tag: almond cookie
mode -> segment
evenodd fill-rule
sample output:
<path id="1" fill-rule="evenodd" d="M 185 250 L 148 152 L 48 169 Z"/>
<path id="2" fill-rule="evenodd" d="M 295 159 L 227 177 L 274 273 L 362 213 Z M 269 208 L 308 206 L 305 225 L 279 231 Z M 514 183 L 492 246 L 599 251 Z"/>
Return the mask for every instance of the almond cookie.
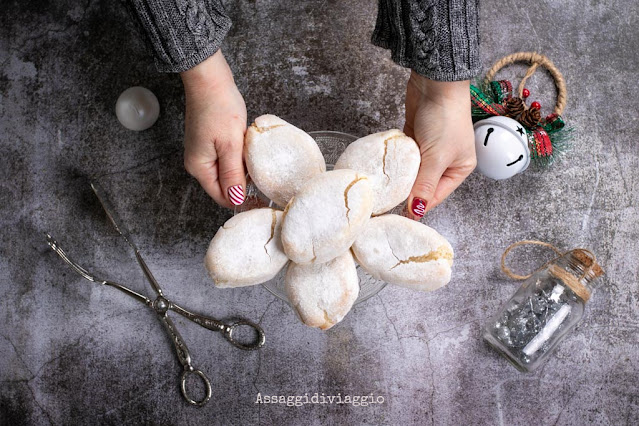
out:
<path id="1" fill-rule="evenodd" d="M 388 131 L 372 134 L 352 142 L 340 156 L 335 165 L 335 169 L 341 169 L 348 168 L 365 174 L 369 177 L 374 196 L 373 215 L 379 215 L 390 210 L 405 200 L 409 195 L 416 178 L 420 165 L 421 160 L 419 148 L 415 141 L 397 129 L 393 129 Z"/>
<path id="2" fill-rule="evenodd" d="M 285 280 L 285 288 L 287 296 L 302 322 L 311 327 L 315 327 L 326 330 L 342 320 L 351 308 L 358 296 L 359 290 L 359 281 L 354 260 L 349 250 L 327 263 L 318 264 L 300 265 L 293 263 L 289 264 Z"/>
<path id="3" fill-rule="evenodd" d="M 364 175 L 348 169 L 325 172 L 312 178 L 288 204 L 284 213 L 282 229 L 282 244 L 287 255 L 294 263 L 302 264 L 327 262 L 347 251 L 370 217 L 373 204 L 373 196 L 368 178 Z"/>
<path id="4" fill-rule="evenodd" d="M 318 146 L 312 137 L 300 129 L 273 115 L 262 115 L 248 128 L 245 137 L 244 151 L 246 164 L 249 174 L 256 186 L 269 198 L 282 207 L 286 206 L 289 201 L 308 180 L 318 174 L 326 171 L 326 166 L 324 158 Z"/>
<path id="5" fill-rule="evenodd" d="M 421 291 L 432 291 L 450 282 L 454 252 L 448 241 L 432 228 L 413 220 L 397 215 L 383 215 L 370 219 L 352 247 L 353 252 L 359 264 L 373 277 L 397 285 Z"/>
<path id="6" fill-rule="evenodd" d="M 205 257 L 205 265 L 217 288 L 239 287 L 260 284 L 273 278 L 286 264 L 288 259 L 282 249 L 280 237 L 282 217 L 282 212 L 268 208 L 263 208 L 243 212 L 229 219 L 217 232 L 210 244 Z"/>

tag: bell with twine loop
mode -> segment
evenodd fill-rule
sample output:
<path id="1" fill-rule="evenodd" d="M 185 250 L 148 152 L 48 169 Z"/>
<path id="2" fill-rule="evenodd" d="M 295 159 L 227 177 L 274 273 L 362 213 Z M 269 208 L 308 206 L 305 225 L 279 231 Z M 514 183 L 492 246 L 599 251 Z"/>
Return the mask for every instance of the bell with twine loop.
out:
<path id="1" fill-rule="evenodd" d="M 477 169 L 486 176 L 498 180 L 509 178 L 525 170 L 532 161 L 545 165 L 550 164 L 557 153 L 570 137 L 570 131 L 564 128 L 564 122 L 561 116 L 567 100 L 565 82 L 560 72 L 548 58 L 535 52 L 520 52 L 502 58 L 488 72 L 482 87 L 471 86 L 472 117 L 474 122 Z M 552 114 L 542 119 L 539 102 L 534 102 L 528 108 L 524 100 L 529 93 L 523 85 L 539 66 L 546 68 L 553 78 L 558 92 L 556 105 Z M 506 65 L 521 61 L 531 63 L 530 67 L 519 85 L 517 97 L 512 96 L 512 84 L 508 80 L 491 81 L 497 72 Z"/>

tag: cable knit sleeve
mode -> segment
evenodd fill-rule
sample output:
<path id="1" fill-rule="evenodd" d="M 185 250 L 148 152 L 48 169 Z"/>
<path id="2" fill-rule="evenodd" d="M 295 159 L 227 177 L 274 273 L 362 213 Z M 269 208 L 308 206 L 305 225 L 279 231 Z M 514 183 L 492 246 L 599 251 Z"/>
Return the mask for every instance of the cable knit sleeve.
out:
<path id="1" fill-rule="evenodd" d="M 155 63 L 159 72 L 181 72 L 193 67 L 215 53 L 219 48 L 231 25 L 231 21 L 225 12 L 221 0 L 128 0 L 131 11 L 140 23 L 155 54 Z"/>
<path id="2" fill-rule="evenodd" d="M 479 0 L 379 0 L 379 7 L 376 25 L 372 38 L 372 44 L 391 50 L 392 59 L 401 66 L 408 67 L 430 79 L 442 81 L 451 81 L 466 80 L 476 76 L 480 72 L 481 64 L 479 57 Z"/>

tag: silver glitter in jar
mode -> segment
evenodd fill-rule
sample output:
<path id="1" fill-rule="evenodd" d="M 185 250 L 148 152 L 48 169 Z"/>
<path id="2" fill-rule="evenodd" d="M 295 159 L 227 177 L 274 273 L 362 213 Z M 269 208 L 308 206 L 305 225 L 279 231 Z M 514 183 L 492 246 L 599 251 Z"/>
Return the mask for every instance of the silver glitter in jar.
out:
<path id="1" fill-rule="evenodd" d="M 511 298 L 495 316 L 491 318 L 484 329 L 483 336 L 486 341 L 521 371 L 532 371 L 541 365 L 554 348 L 572 328 L 576 325 L 583 315 L 584 307 L 590 296 L 592 281 L 603 273 L 590 252 L 576 248 L 548 264 L 528 278 Z"/>

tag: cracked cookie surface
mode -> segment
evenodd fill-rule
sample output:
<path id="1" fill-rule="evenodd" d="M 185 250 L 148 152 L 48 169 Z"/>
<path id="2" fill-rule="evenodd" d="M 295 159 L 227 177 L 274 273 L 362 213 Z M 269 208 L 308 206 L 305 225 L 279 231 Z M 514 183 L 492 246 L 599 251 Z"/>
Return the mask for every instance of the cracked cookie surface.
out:
<path id="1" fill-rule="evenodd" d="M 435 230 L 419 222 L 397 215 L 383 215 L 371 219 L 353 244 L 352 250 L 359 264 L 372 276 L 392 284 L 423 291 L 431 291 L 446 285 L 450 280 L 454 254 L 451 246 L 448 241 Z"/>
<path id="2" fill-rule="evenodd" d="M 235 287 L 254 285 L 270 280 L 284 267 L 288 260 L 282 248 L 280 236 L 283 212 L 268 208 L 263 208 L 243 212 L 229 219 L 217 232 L 210 244 L 205 257 L 205 265 L 216 286 L 220 288 Z"/>
<path id="3" fill-rule="evenodd" d="M 301 264 L 328 262 L 348 250 L 356 237 L 370 217 L 373 203 L 373 194 L 367 177 L 352 170 L 343 169 L 323 173 L 310 180 L 291 201 L 286 207 L 282 228 L 282 244 L 288 257 L 296 263 Z"/>
<path id="4" fill-rule="evenodd" d="M 365 174 L 369 177 L 374 196 L 373 215 L 379 215 L 390 210 L 405 200 L 410 193 L 418 172 L 421 160 L 419 149 L 415 141 L 397 129 L 393 129 L 388 131 L 372 134 L 352 142 L 341 155 L 335 165 L 335 169 L 351 169 Z"/>

